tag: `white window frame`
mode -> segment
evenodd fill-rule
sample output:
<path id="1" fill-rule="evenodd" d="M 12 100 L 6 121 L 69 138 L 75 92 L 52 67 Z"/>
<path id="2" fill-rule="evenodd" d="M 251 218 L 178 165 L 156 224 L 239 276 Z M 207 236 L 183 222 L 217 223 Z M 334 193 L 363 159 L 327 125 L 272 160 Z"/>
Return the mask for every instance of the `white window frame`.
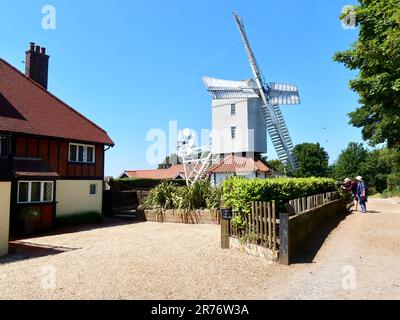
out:
<path id="1" fill-rule="evenodd" d="M 83 144 L 73 143 L 69 143 L 68 152 L 68 162 L 77 163 L 95 164 L 95 160 L 96 149 L 95 145 Z M 93 161 L 89 162 L 88 160 L 87 162 L 87 148 L 89 147 L 93 148 Z M 76 158 L 75 160 L 71 160 L 71 146 L 75 146 L 76 148 Z M 83 161 L 78 161 L 79 155 L 79 147 L 83 147 L 84 149 Z"/>
<path id="2" fill-rule="evenodd" d="M 54 200 L 54 181 L 18 181 L 17 202 L 19 204 L 33 204 L 48 203 L 52 203 Z M 32 183 L 40 183 L 40 201 L 36 201 L 32 202 L 31 199 Z M 20 201 L 19 197 L 20 193 L 20 184 L 23 183 L 28 183 L 28 201 Z M 45 183 L 49 183 L 51 184 L 52 192 L 51 200 L 44 201 L 44 185 Z"/>
<path id="3" fill-rule="evenodd" d="M 97 184 L 93 183 L 91 185 L 90 183 L 89 190 L 89 195 L 93 196 L 97 195 L 97 191 L 98 187 L 97 189 Z M 91 191 L 92 186 L 94 186 L 94 191 L 96 192 L 92 193 L 91 194 L 92 189 Z"/>
<path id="4" fill-rule="evenodd" d="M 231 106 L 230 110 L 231 116 L 235 116 L 236 114 L 237 109 L 236 108 L 236 104 L 231 104 Z"/>

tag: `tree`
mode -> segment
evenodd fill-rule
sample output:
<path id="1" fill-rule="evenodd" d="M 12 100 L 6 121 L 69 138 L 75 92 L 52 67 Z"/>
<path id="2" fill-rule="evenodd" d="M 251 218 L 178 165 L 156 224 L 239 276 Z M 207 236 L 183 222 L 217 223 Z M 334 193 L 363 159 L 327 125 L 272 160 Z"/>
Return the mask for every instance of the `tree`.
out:
<path id="1" fill-rule="evenodd" d="M 327 176 L 329 164 L 329 155 L 319 143 L 314 144 L 312 143 L 304 143 L 295 146 L 293 152 L 298 161 L 299 167 L 295 174 L 298 177 L 323 177 Z"/>
<path id="2" fill-rule="evenodd" d="M 345 178 L 349 178 L 353 179 L 358 176 L 364 174 L 361 171 L 361 164 L 365 162 L 367 158 L 368 152 L 366 148 L 364 148 L 363 144 L 359 144 L 351 141 L 346 149 L 341 152 L 338 158 L 333 167 L 332 173 L 333 177 L 339 181 L 343 181 Z"/>
<path id="3" fill-rule="evenodd" d="M 386 148 L 382 149 L 370 150 L 366 149 L 362 144 L 351 142 L 346 149 L 342 151 L 333 167 L 332 173 L 333 177 L 339 181 L 342 181 L 346 178 L 353 179 L 358 176 L 362 176 L 366 181 L 371 193 L 375 191 L 382 192 L 387 188 L 387 183 L 388 177 L 391 172 L 391 169 L 382 154 L 386 152 Z"/>
<path id="4" fill-rule="evenodd" d="M 360 30 L 358 39 L 349 50 L 336 53 L 334 57 L 335 61 L 343 63 L 346 67 L 352 70 L 360 70 L 357 78 L 350 81 L 350 88 L 359 94 L 361 107 L 349 114 L 351 124 L 356 127 L 361 128 L 364 140 L 369 140 L 372 146 L 386 142 L 389 148 L 400 148 L 400 0 L 359 0 L 360 5 L 355 8 L 356 20 Z"/>
<path id="5" fill-rule="evenodd" d="M 274 170 L 275 171 L 281 174 L 286 175 L 287 171 L 287 169 L 281 161 L 277 159 L 272 160 L 268 161 L 268 163 Z"/>
<path id="6" fill-rule="evenodd" d="M 160 164 L 158 165 L 158 169 L 168 169 L 172 167 L 172 166 L 177 164 L 181 164 L 180 158 L 174 153 L 170 154 L 172 155 L 167 156 L 165 160 Z"/>

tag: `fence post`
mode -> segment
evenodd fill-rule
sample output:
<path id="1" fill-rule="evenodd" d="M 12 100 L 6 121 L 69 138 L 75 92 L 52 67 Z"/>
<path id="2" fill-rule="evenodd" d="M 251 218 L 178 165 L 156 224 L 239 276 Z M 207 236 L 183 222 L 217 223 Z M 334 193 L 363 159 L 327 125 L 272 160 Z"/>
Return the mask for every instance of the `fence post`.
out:
<path id="1" fill-rule="evenodd" d="M 229 241 L 230 233 L 231 221 L 233 217 L 232 214 L 232 209 L 228 208 L 224 208 L 224 206 L 221 206 L 220 212 L 221 218 L 221 248 L 224 249 L 229 249 L 230 247 Z"/>
<path id="2" fill-rule="evenodd" d="M 272 206 L 273 224 L 273 250 L 276 251 L 277 245 L 277 230 L 276 224 L 277 226 L 276 219 L 276 209 L 275 201 L 272 201 Z"/>
<path id="3" fill-rule="evenodd" d="M 280 223 L 279 226 L 279 236 L 280 242 L 279 259 L 281 264 L 285 265 L 289 265 L 290 263 L 289 241 L 289 214 L 287 213 L 280 213 L 279 216 Z"/>
<path id="4" fill-rule="evenodd" d="M 229 249 L 229 238 L 230 222 L 229 220 L 221 219 L 221 248 L 224 249 Z"/>

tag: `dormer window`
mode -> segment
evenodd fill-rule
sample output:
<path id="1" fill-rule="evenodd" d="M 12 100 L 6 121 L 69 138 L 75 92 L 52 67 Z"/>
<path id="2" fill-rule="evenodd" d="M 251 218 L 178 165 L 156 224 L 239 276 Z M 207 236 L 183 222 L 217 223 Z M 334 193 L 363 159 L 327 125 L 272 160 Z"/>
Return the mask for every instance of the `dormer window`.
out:
<path id="1" fill-rule="evenodd" d="M 91 145 L 78 144 L 74 143 L 70 143 L 69 146 L 69 160 L 70 162 L 83 163 L 95 163 L 95 146 Z"/>

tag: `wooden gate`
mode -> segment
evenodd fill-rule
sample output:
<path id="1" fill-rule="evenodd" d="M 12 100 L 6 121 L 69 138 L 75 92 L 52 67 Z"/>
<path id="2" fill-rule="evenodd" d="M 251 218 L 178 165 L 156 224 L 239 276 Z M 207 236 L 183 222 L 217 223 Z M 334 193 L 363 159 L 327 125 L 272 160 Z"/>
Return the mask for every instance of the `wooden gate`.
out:
<path id="1" fill-rule="evenodd" d="M 279 221 L 277 217 L 275 202 L 252 202 L 251 206 L 251 210 L 248 214 L 236 212 L 234 212 L 232 220 L 221 223 L 222 229 L 227 228 L 229 229 L 221 232 L 233 238 L 244 239 L 248 242 L 256 244 L 275 251 L 278 250 L 279 241 L 278 237 L 279 231 L 278 229 Z M 243 223 L 236 223 L 241 220 Z M 227 246 L 226 241 L 224 246 L 223 247 Z"/>

